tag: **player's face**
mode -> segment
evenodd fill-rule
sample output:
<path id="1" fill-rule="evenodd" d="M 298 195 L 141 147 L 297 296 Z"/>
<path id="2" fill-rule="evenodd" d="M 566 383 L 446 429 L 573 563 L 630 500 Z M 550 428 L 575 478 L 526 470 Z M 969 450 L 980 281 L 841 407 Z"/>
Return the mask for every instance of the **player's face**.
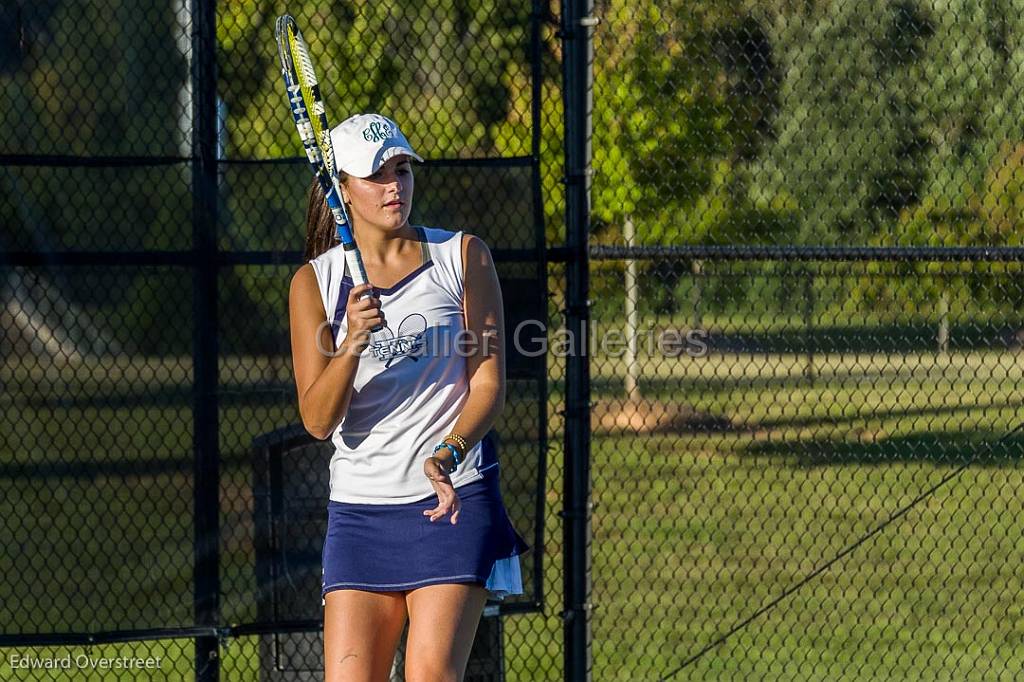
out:
<path id="1" fill-rule="evenodd" d="M 348 202 L 352 220 L 358 225 L 367 223 L 386 230 L 401 228 L 408 221 L 411 211 L 414 183 L 410 157 L 403 155 L 399 155 L 389 160 L 374 174 L 366 178 L 349 177 L 345 182 L 343 192 Z"/>

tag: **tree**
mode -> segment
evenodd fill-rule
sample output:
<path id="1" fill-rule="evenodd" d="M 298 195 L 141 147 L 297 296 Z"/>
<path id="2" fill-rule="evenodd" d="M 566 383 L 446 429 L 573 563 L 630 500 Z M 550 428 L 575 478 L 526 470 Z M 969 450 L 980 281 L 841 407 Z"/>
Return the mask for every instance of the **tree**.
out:
<path id="1" fill-rule="evenodd" d="M 801 221 L 798 244 L 862 243 L 877 227 L 915 199 L 923 180 L 920 164 L 926 141 L 912 94 L 906 88 L 932 28 L 911 3 L 893 3 L 888 0 L 869 0 L 863 3 L 832 2 L 827 5 L 818 4 L 780 16 L 764 18 L 783 77 L 775 138 L 752 168 L 754 199 L 796 207 Z"/>
<path id="2" fill-rule="evenodd" d="M 526 42 L 527 19 L 520 7 L 491 0 L 437 0 L 383 4 L 364 0 L 298 8 L 296 19 L 313 53 L 328 109 L 334 122 L 361 111 L 378 110 L 391 113 L 418 135 L 416 141 L 436 156 L 454 157 L 496 153 L 522 153 L 529 150 L 529 130 L 520 126 L 516 136 L 506 132 L 510 120 L 521 124 L 521 111 L 512 116 L 513 88 L 522 86 L 522 73 L 528 73 L 528 59 L 522 47 Z M 230 120 L 231 156 L 247 158 L 301 154 L 279 86 L 280 75 L 271 28 L 278 8 L 271 0 L 245 0 L 219 4 L 218 38 L 224 55 L 220 65 Z"/>
<path id="3" fill-rule="evenodd" d="M 175 42 L 175 17 L 167 8 L 155 8 L 141 15 L 136 3 L 111 0 L 101 7 L 95 3 L 61 3 L 45 0 L 28 10 L 4 9 L 5 24 L 18 39 L 4 49 L 0 83 L 9 97 L 5 114 L 5 153 L 94 157 L 117 156 L 178 156 L 178 134 L 175 111 L 179 87 L 188 79 L 187 65 Z M 7 197 L 0 209 L 6 247 L 41 251 L 187 249 L 191 241 L 187 164 L 144 166 L 67 168 L 12 168 L 2 176 L 0 195 Z M 105 312 L 93 319 L 110 318 L 133 330 L 133 340 L 148 350 L 188 351 L 189 331 L 166 323 L 156 311 L 165 309 L 162 296 L 181 285 L 180 275 L 164 270 L 121 270 L 103 286 L 85 286 L 58 268 L 45 270 L 47 284 L 57 287 L 67 304 Z"/>
<path id="4" fill-rule="evenodd" d="M 383 3 L 360 1 L 296 5 L 292 11 L 313 55 L 330 121 L 335 125 L 354 112 L 379 111 L 397 120 L 418 152 L 427 159 L 528 155 L 530 150 L 528 27 L 528 6 L 491 0 L 436 0 Z M 218 3 L 218 38 L 221 50 L 219 83 L 227 111 L 227 156 L 232 159 L 268 159 L 303 156 L 285 100 L 273 32 L 274 20 L 285 8 L 272 0 L 243 0 Z M 299 250 L 304 237 L 305 192 L 311 179 L 308 167 L 302 165 L 228 165 L 222 186 L 223 240 L 233 248 Z M 479 232 L 490 228 L 488 221 L 512 223 L 518 220 L 529 186 L 523 175 L 499 169 L 433 168 L 420 171 L 413 220 L 428 216 L 444 225 Z M 251 279 L 241 282 L 253 300 L 262 301 L 267 282 Z M 497 230 L 491 230 L 489 242 L 495 245 Z"/>
<path id="5" fill-rule="evenodd" d="M 759 10 L 760 20 L 769 30 L 783 77 L 775 140 L 752 166 L 754 196 L 795 205 L 801 221 L 799 244 L 833 244 L 977 246 L 1010 244 L 1013 231 L 996 227 L 989 215 L 997 201 L 992 186 L 1008 186 L 1002 179 L 1015 164 L 1013 150 L 1022 138 L 1021 72 L 1024 4 L 1017 0 L 978 3 L 971 0 L 904 0 L 897 2 L 850 3 L 826 1 L 809 4 L 782 3 Z M 916 263 L 891 265 L 872 263 L 852 291 L 852 298 L 872 307 L 917 314 L 938 311 L 940 348 L 948 338 L 950 304 L 981 303 L 994 291 L 991 280 L 977 275 L 977 267 Z"/>
<path id="6" fill-rule="evenodd" d="M 717 162 L 728 153 L 731 140 L 733 115 L 724 82 L 719 78 L 722 68 L 714 53 L 713 24 L 723 21 L 721 10 L 710 11 L 711 3 L 666 3 L 647 0 L 641 3 L 612 0 L 604 14 L 606 24 L 596 35 L 593 152 L 594 173 L 593 214 L 599 228 L 620 227 L 626 215 L 641 223 L 642 241 L 647 244 L 693 242 L 693 223 L 680 219 L 680 211 L 689 208 L 712 188 Z"/>
<path id="7" fill-rule="evenodd" d="M 632 2 L 613 0 L 602 13 L 603 24 L 596 34 L 595 54 L 593 215 L 597 240 L 621 243 L 626 223 L 635 224 L 637 245 L 750 243 L 784 238 L 791 227 L 784 207 L 748 199 L 746 162 L 757 154 L 771 114 L 776 78 L 765 33 L 740 2 Z M 684 271 L 676 268 L 651 271 L 638 281 L 649 283 L 644 298 L 653 301 L 654 310 L 667 313 L 677 308 L 676 287 Z M 619 264 L 609 263 L 596 268 L 617 271 Z"/>

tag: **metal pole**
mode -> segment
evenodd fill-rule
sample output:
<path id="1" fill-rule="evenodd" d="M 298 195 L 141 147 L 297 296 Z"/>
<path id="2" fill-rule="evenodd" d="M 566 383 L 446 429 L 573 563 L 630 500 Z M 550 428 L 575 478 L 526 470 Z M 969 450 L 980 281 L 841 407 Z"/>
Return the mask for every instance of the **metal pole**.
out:
<path id="1" fill-rule="evenodd" d="M 637 338 L 639 322 L 638 301 L 639 297 L 638 284 L 638 271 L 636 259 L 628 259 L 626 263 L 625 278 L 625 302 L 626 322 L 625 389 L 627 400 L 634 404 L 640 401 L 638 381 L 637 348 Z M 627 214 L 624 219 L 623 230 L 624 241 L 627 247 L 635 247 L 635 226 L 631 215 Z"/>
<path id="2" fill-rule="evenodd" d="M 217 386 L 218 382 L 217 249 L 217 145 L 218 117 L 216 91 L 216 27 L 215 0 L 191 0 L 192 28 L 191 40 L 192 54 L 191 66 L 193 131 L 191 150 L 193 205 L 192 219 L 194 264 L 193 275 L 193 356 L 194 540 L 194 616 L 196 626 L 219 626 L 219 456 Z M 215 682 L 219 679 L 218 639 L 212 635 L 196 638 L 195 653 L 196 681 Z"/>
<path id="3" fill-rule="evenodd" d="M 589 228 L 591 161 L 592 63 L 591 31 L 596 22 L 592 15 L 592 0 L 562 0 L 562 22 L 564 96 L 566 215 L 568 253 L 566 323 L 573 340 L 572 351 L 567 363 L 566 394 L 564 529 L 564 662 L 565 680 L 576 682 L 589 681 L 591 669 L 590 632 L 590 385 L 587 331 L 589 327 Z"/>
<path id="4" fill-rule="evenodd" d="M 546 19 L 550 16 L 547 3 L 540 0 L 532 0 L 531 33 L 531 122 L 532 126 L 531 145 L 531 183 L 536 252 L 535 261 L 540 284 L 537 288 L 538 308 L 546 321 L 548 309 L 548 280 L 547 247 L 541 168 L 543 81 L 543 61 L 542 28 Z M 547 379 L 547 364 L 539 373 L 538 393 L 540 397 L 537 418 L 539 467 L 538 472 L 539 489 L 544 490 L 546 485 L 549 442 L 548 437 L 548 409 L 549 389 Z M 536 547 L 544 547 L 545 495 L 537 495 L 535 511 L 538 520 L 534 542 Z M 540 606 L 545 602 L 543 571 L 533 571 L 533 592 L 536 604 Z"/>
<path id="5" fill-rule="evenodd" d="M 814 335 L 813 330 L 815 305 L 814 276 L 812 271 L 808 268 L 802 272 L 804 287 L 804 325 L 807 342 L 807 363 L 805 369 L 805 378 L 812 383 L 816 378 L 816 373 L 814 351 Z"/>

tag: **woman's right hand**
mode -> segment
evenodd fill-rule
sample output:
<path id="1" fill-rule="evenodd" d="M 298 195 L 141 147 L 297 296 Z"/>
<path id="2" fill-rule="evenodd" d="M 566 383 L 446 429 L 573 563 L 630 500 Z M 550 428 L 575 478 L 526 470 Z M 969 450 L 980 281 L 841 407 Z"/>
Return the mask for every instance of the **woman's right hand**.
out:
<path id="1" fill-rule="evenodd" d="M 369 344 L 372 330 L 386 324 L 381 307 L 380 299 L 373 295 L 373 286 L 367 283 L 355 287 L 350 290 L 346 308 L 347 334 L 342 346 L 360 355 Z"/>
<path id="2" fill-rule="evenodd" d="M 423 511 L 423 515 L 428 517 L 431 523 L 443 517 L 451 511 L 452 515 L 450 519 L 451 524 L 457 524 L 461 508 L 461 502 L 449 475 L 435 456 L 429 456 L 424 462 L 424 473 L 430 482 L 438 498 L 438 504 L 435 508 Z"/>

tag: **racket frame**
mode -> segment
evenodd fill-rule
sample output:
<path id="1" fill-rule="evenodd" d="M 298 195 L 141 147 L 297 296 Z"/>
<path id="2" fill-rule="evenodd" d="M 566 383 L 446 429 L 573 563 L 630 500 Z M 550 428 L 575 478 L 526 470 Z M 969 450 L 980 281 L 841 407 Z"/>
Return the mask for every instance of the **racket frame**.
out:
<path id="1" fill-rule="evenodd" d="M 309 163 L 324 193 L 326 203 L 335 220 L 337 236 L 342 245 L 354 284 L 358 286 L 368 281 L 362 259 L 351 230 L 351 222 L 343 200 L 334 166 L 335 162 L 326 112 L 309 50 L 293 17 L 287 14 L 278 17 L 275 28 L 275 35 L 290 111 Z M 305 64 L 308 79 L 307 88 L 313 101 L 307 102 L 302 92 L 303 88 L 293 54 L 293 49 L 298 52 Z M 317 116 L 321 134 L 318 138 L 310 116 Z"/>

